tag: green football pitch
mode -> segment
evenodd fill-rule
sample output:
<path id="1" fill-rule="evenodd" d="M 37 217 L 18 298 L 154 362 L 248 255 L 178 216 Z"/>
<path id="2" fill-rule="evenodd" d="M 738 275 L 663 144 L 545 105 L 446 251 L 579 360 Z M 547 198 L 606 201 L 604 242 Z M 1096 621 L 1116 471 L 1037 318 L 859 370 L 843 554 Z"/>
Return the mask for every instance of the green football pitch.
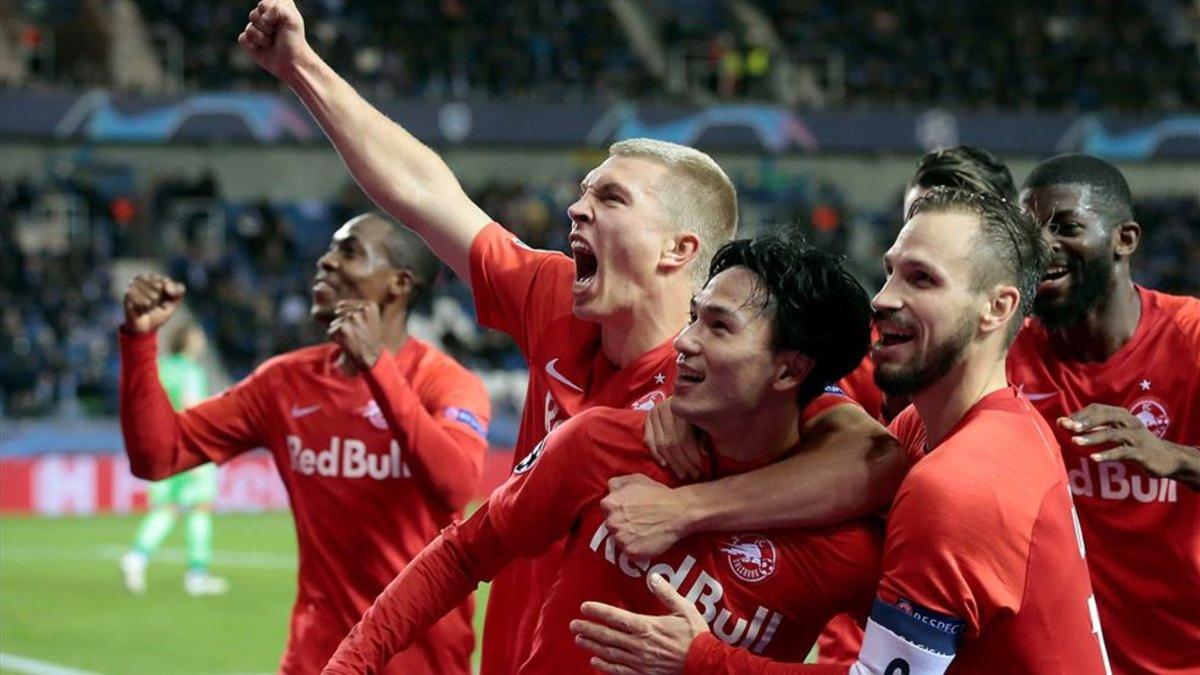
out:
<path id="1" fill-rule="evenodd" d="M 37 672 L 38 664 L 108 675 L 173 673 L 177 674 L 244 675 L 273 672 L 283 649 L 292 599 L 295 591 L 296 548 L 290 513 L 216 516 L 213 572 L 232 581 L 232 592 L 222 597 L 190 598 L 182 589 L 184 563 L 182 530 L 177 526 L 148 569 L 149 592 L 141 598 L 125 594 L 116 563 L 131 541 L 139 516 L 46 519 L 17 517 L 0 517 L 0 673 Z M 478 608 L 486 603 L 486 586 L 477 595 Z M 477 636 L 482 625 L 482 609 L 476 615 Z"/>

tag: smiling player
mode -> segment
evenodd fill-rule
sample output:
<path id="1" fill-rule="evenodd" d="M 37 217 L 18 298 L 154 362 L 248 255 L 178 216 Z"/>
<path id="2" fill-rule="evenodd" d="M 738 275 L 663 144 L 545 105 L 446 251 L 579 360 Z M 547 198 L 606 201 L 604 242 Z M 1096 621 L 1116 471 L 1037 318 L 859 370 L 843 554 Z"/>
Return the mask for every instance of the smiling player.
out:
<path id="1" fill-rule="evenodd" d="M 141 478 L 158 480 L 209 462 L 221 463 L 260 446 L 269 450 L 289 495 L 296 526 L 299 555 L 298 590 L 280 673 L 316 673 L 371 601 L 434 535 L 461 513 L 481 477 L 490 404 L 481 381 L 451 359 L 407 334 L 408 309 L 426 291 L 438 270 L 437 261 L 416 236 L 377 214 L 354 218 L 334 233 L 329 250 L 318 260 L 312 307 L 313 317 L 330 326 L 331 343 L 297 350 L 275 357 L 221 395 L 175 414 L 164 392 L 155 368 L 156 330 L 180 308 L 184 286 L 161 276 L 139 276 L 131 283 L 125 299 L 126 322 L 121 330 L 121 426 L 132 471 Z M 387 673 L 469 673 L 473 641 L 470 603 L 466 601 L 388 666 Z"/>
<path id="2" fill-rule="evenodd" d="M 1088 154 L 1053 157 L 1037 165 L 1023 184 L 1021 202 L 1049 232 L 1053 242 L 1052 262 L 1038 290 L 1033 318 L 1017 338 L 1008 361 L 1009 378 L 1056 429 L 1088 552 L 1089 566 L 1115 673 L 1194 673 L 1200 666 L 1200 473 L 1200 315 L 1200 300 L 1157 292 L 1132 283 L 1130 261 L 1140 239 L 1141 227 L 1133 218 L 1130 188 L 1117 168 Z"/>

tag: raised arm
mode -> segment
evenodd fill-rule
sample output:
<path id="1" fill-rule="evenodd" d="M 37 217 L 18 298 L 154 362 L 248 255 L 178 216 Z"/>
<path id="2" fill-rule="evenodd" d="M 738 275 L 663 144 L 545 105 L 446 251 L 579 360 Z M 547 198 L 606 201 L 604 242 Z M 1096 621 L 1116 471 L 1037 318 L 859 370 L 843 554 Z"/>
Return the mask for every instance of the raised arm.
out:
<path id="1" fill-rule="evenodd" d="M 135 476 L 148 480 L 161 480 L 209 461 L 202 454 L 189 450 L 182 440 L 177 416 L 159 379 L 157 363 L 157 330 L 178 310 L 185 292 L 183 285 L 158 275 L 138 276 L 131 282 L 124 299 L 126 320 L 120 331 L 120 357 L 119 414 L 124 441 L 132 472 Z"/>
<path id="2" fill-rule="evenodd" d="M 124 299 L 126 320 L 120 331 L 121 365 L 119 395 L 119 415 L 125 447 L 133 475 L 148 480 L 160 480 L 210 461 L 219 461 L 259 445 L 246 388 L 242 383 L 224 396 L 207 400 L 181 413 L 175 412 L 159 379 L 157 361 L 157 330 L 178 310 L 185 292 L 184 285 L 159 275 L 138 275 L 131 283 Z"/>
<path id="3" fill-rule="evenodd" d="M 292 0 L 263 0 L 249 13 L 249 22 L 237 41 L 259 65 L 288 85 L 308 109 L 334 145 L 354 178 L 376 204 L 419 234 L 433 250 L 464 281 L 470 282 L 469 251 L 475 235 L 492 220 L 467 196 L 451 170 L 437 154 L 368 103 L 320 58 L 306 41 L 303 19 Z"/>
<path id="4" fill-rule="evenodd" d="M 602 502 L 608 525 L 622 549 L 633 555 L 645 556 L 658 554 L 679 539 L 693 532 L 834 524 L 879 511 L 889 504 L 906 472 L 908 464 L 899 445 L 886 429 L 856 405 L 839 405 L 819 415 L 805 424 L 802 450 L 790 458 L 755 471 L 705 483 L 696 483 L 672 489 L 640 477 L 622 477 L 610 481 L 610 493 Z"/>

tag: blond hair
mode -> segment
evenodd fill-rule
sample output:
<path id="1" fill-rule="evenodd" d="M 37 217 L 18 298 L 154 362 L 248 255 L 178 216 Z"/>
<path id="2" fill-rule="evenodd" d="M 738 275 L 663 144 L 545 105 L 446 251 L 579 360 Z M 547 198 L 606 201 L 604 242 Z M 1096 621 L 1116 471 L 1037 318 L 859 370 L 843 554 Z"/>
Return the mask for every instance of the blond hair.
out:
<path id="1" fill-rule="evenodd" d="M 659 195 L 669 220 L 681 231 L 693 232 L 699 237 L 701 246 L 692 271 L 693 283 L 697 289 L 704 285 L 712 257 L 718 248 L 732 239 L 737 228 L 738 214 L 736 190 L 727 175 L 709 155 L 693 148 L 669 142 L 643 138 L 636 138 L 615 143 L 609 147 L 610 156 L 648 159 L 664 165 L 668 168 L 667 180 L 660 186 Z"/>

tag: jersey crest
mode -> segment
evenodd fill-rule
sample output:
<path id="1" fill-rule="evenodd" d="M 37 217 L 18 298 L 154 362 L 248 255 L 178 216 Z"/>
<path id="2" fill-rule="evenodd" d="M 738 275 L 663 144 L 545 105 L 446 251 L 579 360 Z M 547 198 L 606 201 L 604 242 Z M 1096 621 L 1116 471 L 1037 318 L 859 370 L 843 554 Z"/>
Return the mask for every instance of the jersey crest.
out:
<path id="1" fill-rule="evenodd" d="M 756 583 L 772 575 L 776 571 L 777 559 L 776 548 L 770 540 L 756 533 L 746 535 L 733 535 L 721 546 L 720 551 L 726 555 L 729 566 L 736 576 L 746 582 Z"/>
<path id="2" fill-rule="evenodd" d="M 381 430 L 388 430 L 387 422 L 378 404 L 375 400 L 371 400 L 368 404 L 362 407 L 359 412 L 375 428 Z"/>
<path id="3" fill-rule="evenodd" d="M 1130 412 L 1141 421 L 1144 426 L 1159 439 L 1164 438 L 1171 423 L 1170 416 L 1163 402 L 1155 398 L 1146 397 L 1138 400 L 1130 406 Z"/>
<path id="4" fill-rule="evenodd" d="M 649 411 L 664 401 L 667 397 L 662 390 L 655 390 L 645 395 L 632 404 L 630 407 L 635 410 L 642 411 Z"/>

